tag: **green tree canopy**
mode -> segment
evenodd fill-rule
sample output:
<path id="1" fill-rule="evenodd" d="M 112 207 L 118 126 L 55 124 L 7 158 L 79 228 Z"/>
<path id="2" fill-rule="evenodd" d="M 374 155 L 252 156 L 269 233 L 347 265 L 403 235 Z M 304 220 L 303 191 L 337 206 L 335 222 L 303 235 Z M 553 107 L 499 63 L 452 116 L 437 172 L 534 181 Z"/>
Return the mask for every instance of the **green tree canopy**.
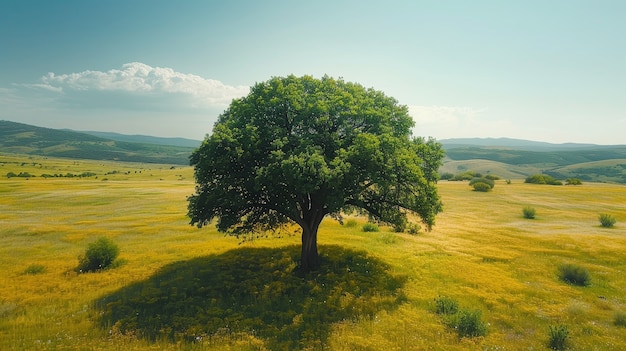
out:
<path id="1" fill-rule="evenodd" d="M 196 193 L 189 197 L 188 214 L 192 223 L 201 227 L 216 219 L 218 230 L 236 235 L 245 232 L 270 230 L 289 222 L 298 224 L 302 229 L 302 246 L 301 269 L 306 271 L 318 267 L 317 236 L 318 228 L 325 215 L 341 218 L 341 212 L 361 209 L 377 220 L 394 225 L 406 224 L 408 212 L 417 214 L 429 229 L 433 225 L 435 217 L 442 207 L 435 185 L 443 156 L 442 145 L 431 139 L 413 138 L 410 131 L 414 124 L 406 107 L 381 92 L 339 79 L 288 76 L 276 77 L 253 86 L 248 96 L 234 100 L 219 117 L 211 133 L 191 156 L 191 164 L 195 167 Z"/>

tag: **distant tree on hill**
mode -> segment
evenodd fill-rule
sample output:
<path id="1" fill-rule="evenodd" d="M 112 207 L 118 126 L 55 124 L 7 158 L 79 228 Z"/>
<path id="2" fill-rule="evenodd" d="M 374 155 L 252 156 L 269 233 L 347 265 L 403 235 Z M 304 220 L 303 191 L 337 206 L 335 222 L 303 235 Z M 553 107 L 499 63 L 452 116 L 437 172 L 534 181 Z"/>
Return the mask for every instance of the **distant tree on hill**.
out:
<path id="1" fill-rule="evenodd" d="M 202 227 L 217 218 L 217 229 L 235 235 L 274 229 L 285 223 L 295 223 L 301 227 L 302 245 L 301 270 L 306 271 L 317 268 L 320 262 L 317 247 L 318 227 L 326 215 L 340 220 L 341 212 L 360 209 L 379 221 L 396 226 L 407 224 L 407 212 L 416 213 L 430 229 L 441 206 L 436 186 L 443 153 L 442 145 L 431 139 L 413 138 L 410 133 L 414 123 L 406 107 L 379 91 L 327 77 L 318 80 L 308 76 L 300 77 L 290 76 L 285 78 L 279 77 L 255 85 L 248 96 L 234 100 L 215 125 L 212 133 L 192 155 L 191 164 L 195 167 L 196 193 L 189 197 L 188 214 L 192 223 Z"/>

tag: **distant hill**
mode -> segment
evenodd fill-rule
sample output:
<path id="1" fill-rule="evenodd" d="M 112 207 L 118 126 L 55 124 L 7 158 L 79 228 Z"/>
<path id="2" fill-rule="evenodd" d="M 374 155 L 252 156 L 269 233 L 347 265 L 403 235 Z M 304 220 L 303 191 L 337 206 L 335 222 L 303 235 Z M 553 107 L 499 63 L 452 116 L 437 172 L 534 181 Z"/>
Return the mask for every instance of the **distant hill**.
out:
<path id="1" fill-rule="evenodd" d="M 0 121 L 0 151 L 4 153 L 13 153 L 82 159 L 113 160 L 131 162 L 138 162 L 188 165 L 189 157 L 194 147 L 121 141 L 79 132 L 46 128 L 8 121 Z"/>
<path id="2" fill-rule="evenodd" d="M 440 141 L 446 151 L 446 159 L 440 171 L 454 174 L 469 170 L 484 173 L 492 173 L 507 178 L 514 178 L 525 177 L 531 174 L 544 173 L 559 179 L 572 177 L 588 181 L 594 181 L 626 183 L 626 145 L 605 145 L 583 144 L 556 144 L 504 138 L 496 139 L 491 138 L 485 139 L 448 139 Z"/>
<path id="3" fill-rule="evenodd" d="M 202 141 L 184 138 L 158 137 L 143 135 L 129 135 L 110 132 L 88 131 L 79 131 L 77 132 L 88 134 L 107 139 L 118 141 L 149 144 L 160 145 L 180 146 L 183 147 L 197 148 L 201 145 Z"/>
<path id="4" fill-rule="evenodd" d="M 439 172 L 455 174 L 470 170 L 486 174 L 494 174 L 504 178 L 523 178 L 534 173 L 546 173 L 558 179 L 573 177 L 586 181 L 622 183 L 626 184 L 626 145 L 558 144 L 504 138 L 445 139 L 440 141 L 446 151 L 446 158 Z M 80 159 L 110 160 L 153 163 L 187 165 L 192 151 L 200 145 L 200 141 L 181 138 L 162 138 L 139 135 L 127 135 L 104 132 L 82 132 L 44 128 L 10 121 L 0 121 L 0 152 L 5 153 L 27 154 Z"/>
<path id="5" fill-rule="evenodd" d="M 469 147 L 491 147 L 503 149 L 510 149 L 532 151 L 549 151 L 566 150 L 588 148 L 602 148 L 607 147 L 593 144 L 573 143 L 554 144 L 554 143 L 542 142 L 508 138 L 454 138 L 450 139 L 439 140 L 447 149 Z"/>

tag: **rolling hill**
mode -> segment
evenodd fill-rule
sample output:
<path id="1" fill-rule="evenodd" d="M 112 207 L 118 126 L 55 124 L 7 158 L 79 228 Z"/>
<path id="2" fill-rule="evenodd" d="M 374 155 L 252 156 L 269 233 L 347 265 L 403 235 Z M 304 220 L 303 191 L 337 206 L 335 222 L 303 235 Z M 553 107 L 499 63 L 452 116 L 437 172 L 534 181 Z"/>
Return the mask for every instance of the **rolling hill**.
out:
<path id="1" fill-rule="evenodd" d="M 498 139 L 476 139 L 454 139 L 440 140 L 446 151 L 446 159 L 440 172 L 454 174 L 470 170 L 482 173 L 492 173 L 504 178 L 522 178 L 535 173 L 544 173 L 559 179 L 564 179 L 572 177 L 587 181 L 626 183 L 626 145 L 556 144 L 504 138 Z"/>
<path id="2" fill-rule="evenodd" d="M 143 135 L 128 135 L 110 132 L 90 131 L 78 131 L 82 133 L 93 135 L 98 137 L 117 141 L 148 144 L 161 145 L 166 145 L 175 146 L 196 148 L 201 145 L 202 141 L 183 138 L 176 138 L 158 137 Z"/>
<path id="3" fill-rule="evenodd" d="M 169 164 L 188 165 L 189 156 L 195 147 L 152 143 L 124 141 L 116 140 L 79 132 L 46 128 L 8 121 L 0 121 L 0 150 L 4 153 L 9 153 L 48 156 L 82 159 L 107 160 Z"/>
<path id="4" fill-rule="evenodd" d="M 584 181 L 619 183 L 626 184 L 626 145 L 602 145 L 569 143 L 559 144 L 504 138 L 466 138 L 440 140 L 446 152 L 446 158 L 439 172 L 456 174 L 470 170 L 486 174 L 494 174 L 506 179 L 524 178 L 532 174 L 544 173 L 559 179 L 578 178 Z M 201 141 L 179 138 L 162 138 L 140 135 L 127 135 L 105 132 L 82 132 L 44 128 L 10 121 L 0 121 L 0 152 L 83 159 L 106 160 L 187 165 L 189 156 L 194 149 L 200 145 Z"/>

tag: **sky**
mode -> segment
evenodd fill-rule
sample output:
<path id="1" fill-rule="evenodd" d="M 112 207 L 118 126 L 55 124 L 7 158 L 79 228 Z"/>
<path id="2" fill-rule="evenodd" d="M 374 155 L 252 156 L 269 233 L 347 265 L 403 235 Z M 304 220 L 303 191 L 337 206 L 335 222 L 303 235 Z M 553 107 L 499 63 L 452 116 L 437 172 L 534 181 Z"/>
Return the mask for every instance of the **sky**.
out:
<path id="1" fill-rule="evenodd" d="M 427 1 L 415 0 L 355 1 L 231 0 L 227 1 L 89 0 L 4 0 L 0 2 L 0 119 L 52 128 L 203 139 L 232 100 L 248 94 L 250 86 L 277 76 L 311 75 L 317 78 L 327 75 L 379 90 L 408 106 L 415 123 L 414 135 L 439 139 L 502 137 L 559 143 L 626 144 L 626 0 Z"/>

